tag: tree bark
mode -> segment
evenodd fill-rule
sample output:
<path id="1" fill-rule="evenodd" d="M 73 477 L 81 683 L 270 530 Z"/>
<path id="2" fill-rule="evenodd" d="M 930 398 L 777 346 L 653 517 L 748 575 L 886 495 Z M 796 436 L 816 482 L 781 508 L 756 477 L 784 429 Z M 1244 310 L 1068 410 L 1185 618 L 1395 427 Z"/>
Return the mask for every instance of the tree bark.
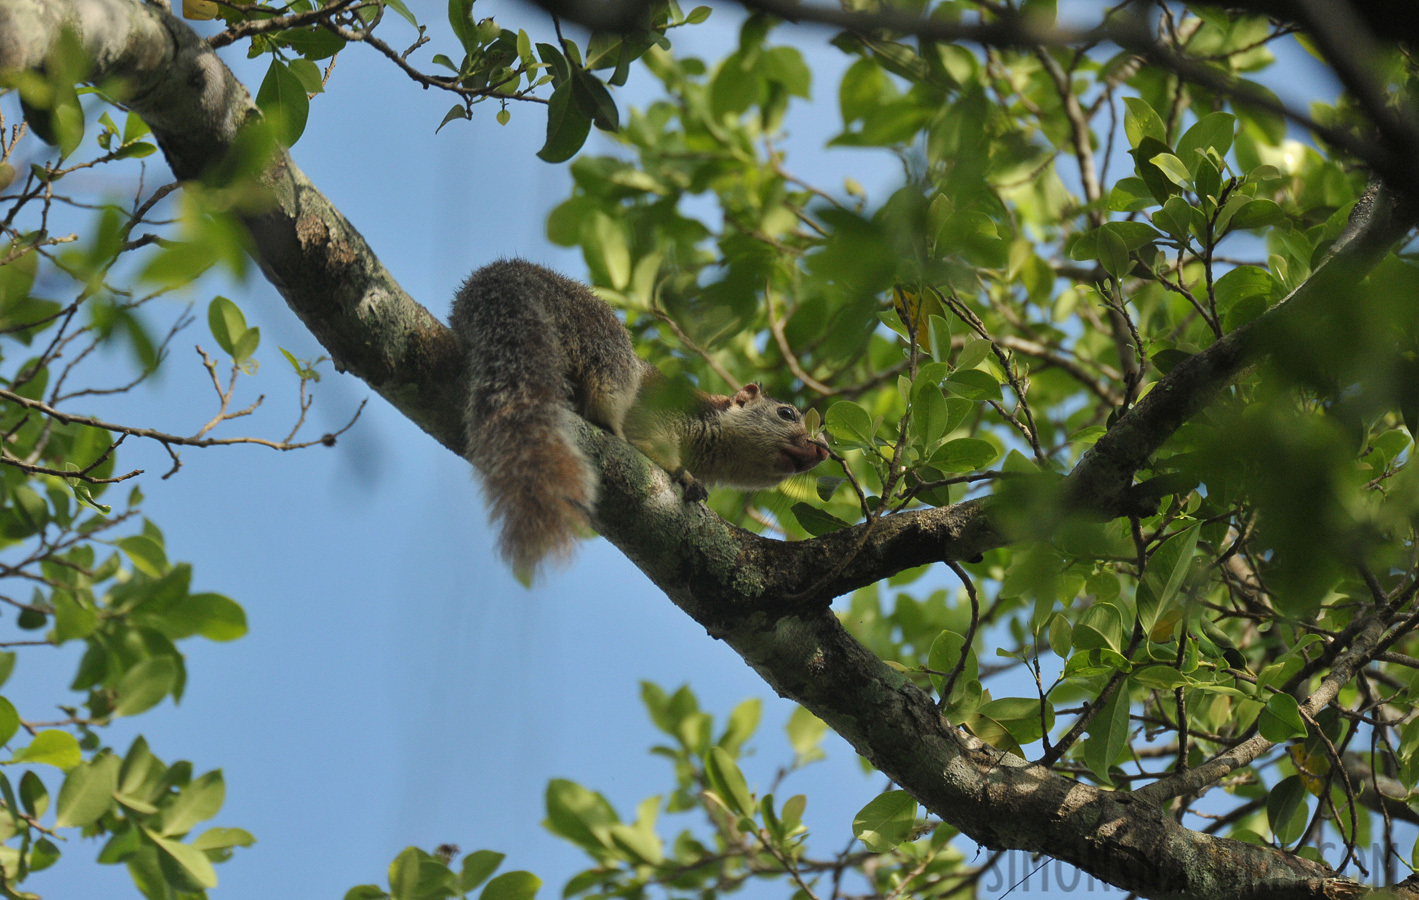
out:
<path id="1" fill-rule="evenodd" d="M 806 706 L 930 810 L 984 846 L 1045 853 L 1112 884 L 1148 897 L 1296 898 L 1334 896 L 1352 886 L 1323 865 L 1282 851 L 1190 831 L 1144 796 L 1086 786 L 987 745 L 945 722 L 932 698 L 851 638 L 828 607 L 833 597 L 915 565 L 974 556 L 1011 540 L 985 500 L 904 513 L 792 545 L 764 539 L 726 524 L 700 504 L 683 504 L 665 474 L 624 443 L 587 424 L 580 431 L 582 446 L 604 472 L 597 524 L 680 607 L 733 648 L 779 693 Z M 317 191 L 282 150 L 262 175 L 273 205 L 245 217 L 262 270 L 343 371 L 355 373 L 439 442 L 459 453 L 463 444 L 464 360 L 451 332 L 400 288 L 349 222 Z M 149 123 L 175 174 L 196 178 L 231 151 L 243 124 L 258 113 L 246 91 L 202 40 L 168 12 L 136 0 L 0 0 L 0 73 L 40 69 L 61 28 L 72 27 L 93 60 L 93 79 L 122 74 L 133 88 L 127 103 Z M 1176 367 L 1096 444 L 1064 482 L 1070 503 L 1112 516 L 1130 502 L 1133 474 L 1178 426 L 1269 350 L 1268 330 L 1324 301 L 1339 285 L 1361 276 L 1414 221 L 1383 194 L 1360 211 L 1330 260 L 1287 302 Z"/>

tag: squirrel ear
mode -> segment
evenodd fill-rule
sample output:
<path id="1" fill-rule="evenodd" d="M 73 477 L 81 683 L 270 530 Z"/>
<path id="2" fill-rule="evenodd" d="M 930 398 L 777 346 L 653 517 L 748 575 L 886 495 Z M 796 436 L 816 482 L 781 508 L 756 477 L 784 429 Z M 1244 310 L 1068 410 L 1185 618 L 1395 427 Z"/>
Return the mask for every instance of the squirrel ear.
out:
<path id="1" fill-rule="evenodd" d="M 755 383 L 749 383 L 742 388 L 733 396 L 733 402 L 737 405 L 743 406 L 751 402 L 759 397 L 761 393 L 761 389 L 759 385 Z"/>

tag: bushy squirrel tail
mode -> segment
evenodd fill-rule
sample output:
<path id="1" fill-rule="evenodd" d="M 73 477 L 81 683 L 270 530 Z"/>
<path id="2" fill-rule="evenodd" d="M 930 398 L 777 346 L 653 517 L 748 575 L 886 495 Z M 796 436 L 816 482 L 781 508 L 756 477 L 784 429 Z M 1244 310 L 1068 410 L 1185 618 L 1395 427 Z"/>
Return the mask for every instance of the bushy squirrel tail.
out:
<path id="1" fill-rule="evenodd" d="M 493 523 L 501 525 L 500 553 L 523 582 L 529 581 L 545 558 L 566 558 L 597 497 L 598 475 L 576 444 L 577 415 L 573 410 L 567 363 L 555 311 L 547 309 L 547 295 L 561 286 L 540 283 L 546 271 L 515 259 L 493 264 L 475 273 L 458 292 L 449 324 L 468 351 L 469 397 L 466 457 L 481 473 Z"/>

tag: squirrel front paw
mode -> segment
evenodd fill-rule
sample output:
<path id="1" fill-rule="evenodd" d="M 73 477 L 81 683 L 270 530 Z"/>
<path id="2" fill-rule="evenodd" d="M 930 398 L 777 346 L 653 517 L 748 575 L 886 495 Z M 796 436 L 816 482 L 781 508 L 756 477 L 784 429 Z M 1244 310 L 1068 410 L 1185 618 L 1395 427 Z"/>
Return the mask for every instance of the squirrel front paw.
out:
<path id="1" fill-rule="evenodd" d="M 693 477 L 683 466 L 672 472 L 672 478 L 681 486 L 684 500 L 687 504 L 707 500 L 708 493 L 705 485 Z"/>

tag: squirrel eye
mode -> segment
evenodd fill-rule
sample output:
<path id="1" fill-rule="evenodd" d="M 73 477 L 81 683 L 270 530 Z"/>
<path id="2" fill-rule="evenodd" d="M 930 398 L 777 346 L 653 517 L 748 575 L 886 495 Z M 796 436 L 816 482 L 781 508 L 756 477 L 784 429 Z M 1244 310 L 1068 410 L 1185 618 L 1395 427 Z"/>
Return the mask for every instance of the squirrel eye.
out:
<path id="1" fill-rule="evenodd" d="M 785 405 L 778 407 L 777 411 L 780 418 L 789 422 L 794 422 L 798 420 L 799 416 L 797 409 L 791 406 Z"/>

